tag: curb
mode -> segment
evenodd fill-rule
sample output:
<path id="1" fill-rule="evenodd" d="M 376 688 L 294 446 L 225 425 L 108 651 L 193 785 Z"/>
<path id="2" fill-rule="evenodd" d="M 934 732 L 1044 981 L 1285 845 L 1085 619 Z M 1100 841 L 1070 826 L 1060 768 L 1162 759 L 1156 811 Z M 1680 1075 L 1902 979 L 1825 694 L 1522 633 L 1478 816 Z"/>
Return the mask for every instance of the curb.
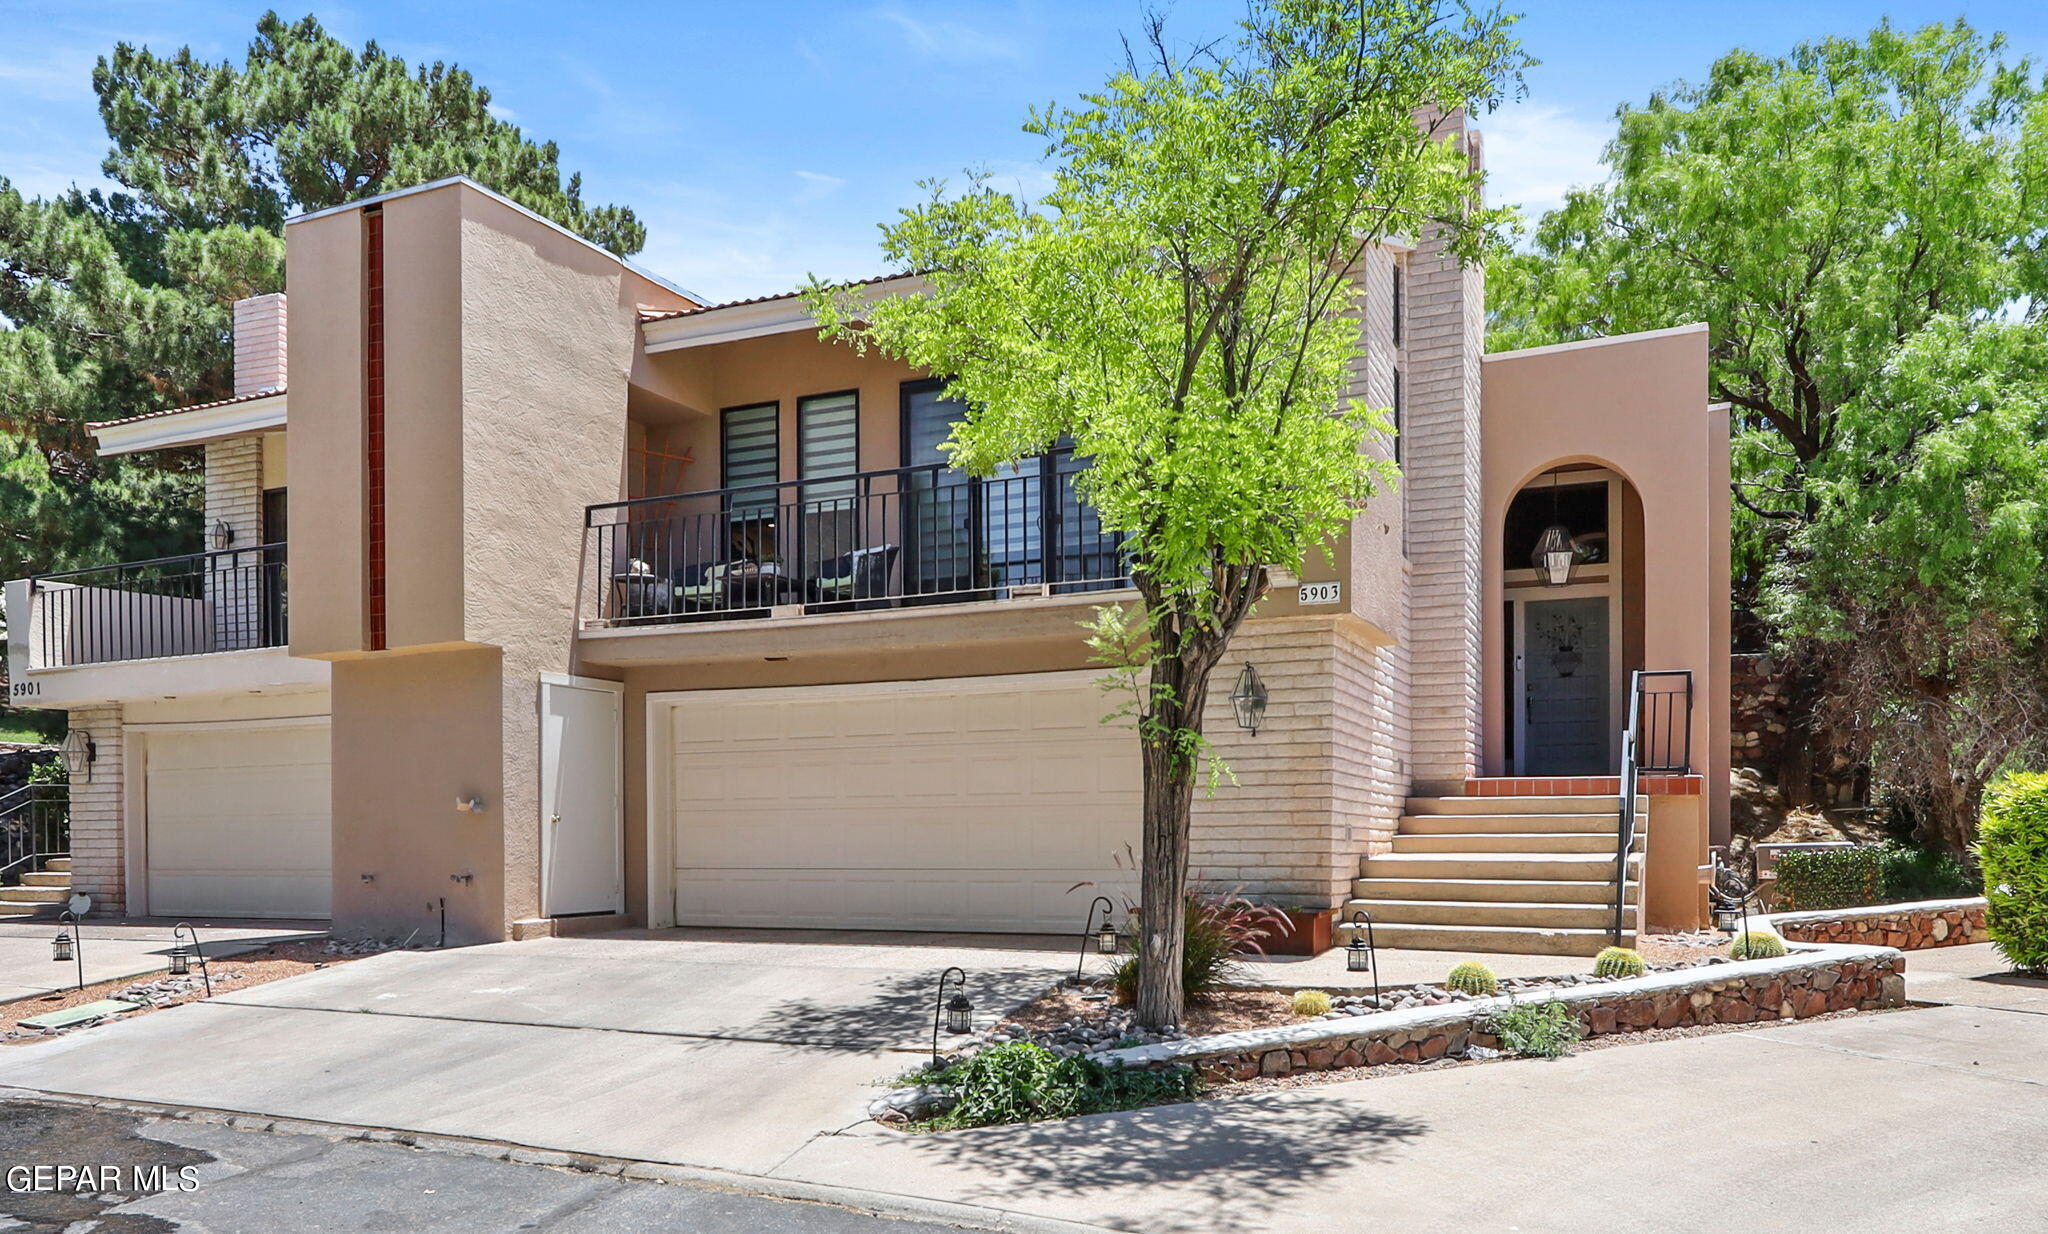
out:
<path id="1" fill-rule="evenodd" d="M 880 1217 L 932 1221 L 970 1230 L 1015 1234 L 1114 1234 L 1111 1227 L 1029 1215 L 997 1208 L 855 1187 L 820 1184 L 727 1170 L 534 1147 L 513 1142 L 304 1119 L 258 1115 L 213 1108 L 163 1104 L 0 1086 L 0 1099 L 82 1107 L 132 1115 L 220 1125 L 243 1131 L 319 1136 L 323 1138 L 387 1144 L 668 1185 L 684 1185 L 836 1207 Z"/>

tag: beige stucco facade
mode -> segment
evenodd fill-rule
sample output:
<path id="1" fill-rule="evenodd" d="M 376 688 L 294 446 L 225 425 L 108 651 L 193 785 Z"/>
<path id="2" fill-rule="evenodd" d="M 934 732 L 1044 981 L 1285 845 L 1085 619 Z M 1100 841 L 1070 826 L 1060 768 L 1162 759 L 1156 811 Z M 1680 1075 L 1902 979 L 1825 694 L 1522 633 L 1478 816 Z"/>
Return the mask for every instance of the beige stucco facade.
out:
<path id="1" fill-rule="evenodd" d="M 590 510 L 649 494 L 633 456 L 657 445 L 693 493 L 720 488 L 723 409 L 776 403 L 781 481 L 799 481 L 797 406 L 809 395 L 856 394 L 859 471 L 880 474 L 902 465 L 904 388 L 925 374 L 821 340 L 793 301 L 708 308 L 476 186 L 456 181 L 298 219 L 288 225 L 289 426 L 211 441 L 207 512 L 258 544 L 262 492 L 286 489 L 290 530 L 289 646 L 51 671 L 18 658 L 15 680 L 98 673 L 101 686 L 57 700 L 104 734 L 120 769 L 79 793 L 79 879 L 115 908 L 133 871 L 147 795 L 122 720 L 149 699 L 243 692 L 330 717 L 333 920 L 342 934 L 434 936 L 470 942 L 546 932 L 543 767 L 555 756 L 543 731 L 542 679 L 556 675 L 619 683 L 624 693 L 616 762 L 625 917 L 645 923 L 669 918 L 676 754 L 658 738 L 678 696 L 1068 674 L 1091 668 L 1081 622 L 1098 603 L 1131 603 L 1131 590 L 985 586 L 931 603 L 806 604 L 796 595 L 741 611 L 692 615 L 674 598 L 704 575 L 657 574 L 625 549 L 602 550 L 586 522 L 663 516 Z M 1557 466 L 1597 467 L 1619 478 L 1615 511 L 1621 655 L 1628 667 L 1692 669 L 1703 701 L 1691 756 L 1710 789 L 1696 807 L 1654 811 L 1657 879 L 1676 879 L 1711 825 L 1726 827 L 1727 420 L 1706 404 L 1705 333 L 1699 328 L 1483 358 L 1483 280 L 1427 237 L 1369 252 L 1355 275 L 1362 344 L 1350 394 L 1378 408 L 1400 404 L 1402 482 L 1373 497 L 1338 542 L 1270 591 L 1214 676 L 1205 725 L 1229 776 L 1196 803 L 1195 877 L 1290 907 L 1343 905 L 1365 856 L 1388 850 L 1413 794 L 1462 792 L 1470 778 L 1499 774 L 1510 682 L 1503 677 L 1501 525 L 1516 492 Z M 1256 665 L 1271 700 L 1257 734 L 1238 728 L 1227 694 L 1244 664 Z M 661 608 L 622 621 L 600 601 L 623 587 L 659 590 Z M 1697 891 L 1656 887 L 1648 911 L 1682 915 Z M 861 529 L 865 547 L 905 540 L 910 525 L 881 519 Z M 383 450 L 371 449 L 373 395 L 381 394 Z M 10 613 L 33 604 L 24 584 L 10 584 Z M 381 308 L 381 365 L 371 320 Z"/>

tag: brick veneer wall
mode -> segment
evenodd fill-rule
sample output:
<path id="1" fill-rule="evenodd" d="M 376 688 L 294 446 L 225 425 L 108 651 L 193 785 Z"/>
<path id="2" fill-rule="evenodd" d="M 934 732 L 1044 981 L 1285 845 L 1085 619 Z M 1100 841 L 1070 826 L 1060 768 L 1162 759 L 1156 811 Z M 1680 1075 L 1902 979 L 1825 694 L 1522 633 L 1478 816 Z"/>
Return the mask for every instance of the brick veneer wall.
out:
<path id="1" fill-rule="evenodd" d="M 89 731 L 97 749 L 90 777 L 74 776 L 70 785 L 70 848 L 73 888 L 94 898 L 93 915 L 118 915 L 125 911 L 124 768 L 125 734 L 119 705 L 72 708 L 68 714 L 71 729 Z"/>
<path id="2" fill-rule="evenodd" d="M 207 581 L 207 597 L 212 603 L 214 646 L 216 650 L 231 650 L 261 645 L 263 589 L 258 576 L 262 568 L 257 554 L 242 552 L 262 544 L 261 499 L 263 484 L 262 437 L 245 436 L 208 443 L 205 448 L 205 529 L 208 549 L 213 547 L 211 536 L 216 523 L 225 521 L 232 530 L 235 556 L 215 559 Z"/>
<path id="3" fill-rule="evenodd" d="M 1885 906 L 1885 910 L 1843 910 L 1838 916 L 1821 913 L 1776 914 L 1772 919 L 1772 928 L 1789 940 L 1812 942 L 1883 946 L 1911 950 L 1962 945 L 1987 941 L 1984 903 L 1980 900 L 1973 903 L 1931 904 L 1924 906 Z"/>

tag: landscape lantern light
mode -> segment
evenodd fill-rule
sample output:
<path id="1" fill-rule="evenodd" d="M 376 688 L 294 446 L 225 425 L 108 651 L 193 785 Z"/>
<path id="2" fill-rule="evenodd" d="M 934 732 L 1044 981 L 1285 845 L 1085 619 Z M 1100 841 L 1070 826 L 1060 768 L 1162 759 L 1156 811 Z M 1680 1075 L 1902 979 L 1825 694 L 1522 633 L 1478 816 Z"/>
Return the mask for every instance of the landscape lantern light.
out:
<path id="1" fill-rule="evenodd" d="M 954 995 L 946 1005 L 946 1026 L 948 1031 L 956 1035 L 968 1034 L 972 1029 L 972 1003 L 963 992 Z"/>
<path id="2" fill-rule="evenodd" d="M 1553 470 L 1551 477 L 1553 516 L 1551 524 L 1541 532 L 1531 556 L 1532 565 L 1544 583 L 1550 586 L 1563 586 L 1569 583 L 1578 556 L 1572 533 L 1563 523 L 1559 514 L 1558 493 L 1558 474 Z"/>
<path id="3" fill-rule="evenodd" d="M 174 939 L 176 943 L 171 954 L 171 974 L 176 975 L 189 975 L 191 958 L 196 957 L 199 962 L 207 996 L 211 997 L 210 967 L 197 937 L 196 928 L 185 922 L 179 922 L 174 928 Z M 190 942 L 188 947 L 181 939 L 181 935 L 189 937 Z"/>
<path id="4" fill-rule="evenodd" d="M 1354 910 L 1350 922 L 1351 935 L 1346 948 L 1346 968 L 1348 972 L 1372 972 L 1374 997 L 1376 1005 L 1380 997 L 1380 990 L 1376 959 L 1376 946 L 1370 914 L 1364 910 Z"/>
<path id="5" fill-rule="evenodd" d="M 170 953 L 170 963 L 169 970 L 172 975 L 179 976 L 188 975 L 190 970 L 190 957 L 185 945 L 181 942 L 174 945 Z"/>
<path id="6" fill-rule="evenodd" d="M 1113 916 L 1114 904 L 1107 896 L 1097 896 L 1091 901 L 1080 938 L 1075 972 L 1069 983 L 1078 987 L 1085 983 L 1083 973 L 1090 934 L 1094 935 L 1097 951 L 1102 954 L 1113 954 L 1117 947 L 1117 936 Z M 1098 907 L 1101 911 L 1101 925 L 1096 927 Z"/>
<path id="7" fill-rule="evenodd" d="M 1107 955 L 1115 954 L 1119 947 L 1119 934 L 1114 921 L 1106 918 L 1098 930 L 1096 936 L 1097 953 Z"/>
<path id="8" fill-rule="evenodd" d="M 1247 661 L 1240 672 L 1230 697 L 1239 727 L 1256 735 L 1268 706 L 1269 697 L 1267 689 L 1254 665 Z"/>
<path id="9" fill-rule="evenodd" d="M 59 934 L 52 940 L 52 956 L 53 962 L 69 962 L 74 959 L 75 947 L 73 939 L 68 930 L 60 930 Z"/>
<path id="10" fill-rule="evenodd" d="M 52 943 L 52 957 L 54 962 L 73 961 L 77 964 L 77 989 L 82 990 L 84 985 L 82 946 L 83 935 L 77 914 L 66 908 L 59 918 L 69 929 L 62 928 Z"/>
<path id="11" fill-rule="evenodd" d="M 931 1068 L 937 1070 L 940 1060 L 938 1041 L 942 1018 L 948 1030 L 958 1034 L 971 1030 L 972 1005 L 965 995 L 965 973 L 960 967 L 950 967 L 942 972 L 934 1000 Z M 957 980 L 955 997 L 949 1001 L 945 998 L 948 983 Z"/>

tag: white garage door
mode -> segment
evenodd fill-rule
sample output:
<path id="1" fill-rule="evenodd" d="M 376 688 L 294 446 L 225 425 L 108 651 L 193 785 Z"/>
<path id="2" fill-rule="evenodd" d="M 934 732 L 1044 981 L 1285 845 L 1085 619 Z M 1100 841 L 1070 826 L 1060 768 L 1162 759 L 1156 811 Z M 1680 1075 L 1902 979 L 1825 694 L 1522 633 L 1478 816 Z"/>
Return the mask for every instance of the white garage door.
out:
<path id="1" fill-rule="evenodd" d="M 256 727 L 150 732 L 146 738 L 148 911 L 157 916 L 324 918 L 331 916 L 330 765 L 328 729 L 324 727 Z"/>
<path id="2" fill-rule="evenodd" d="M 674 696 L 668 756 L 674 834 L 676 918 L 679 924 L 992 931 L 1077 931 L 1092 895 L 1128 890 L 1115 860 L 1139 842 L 1141 783 L 1136 737 L 1099 723 L 1108 705 L 1089 673 L 1062 673 L 934 682 L 714 692 Z M 1083 879 L 1101 885 L 1069 893 Z"/>

